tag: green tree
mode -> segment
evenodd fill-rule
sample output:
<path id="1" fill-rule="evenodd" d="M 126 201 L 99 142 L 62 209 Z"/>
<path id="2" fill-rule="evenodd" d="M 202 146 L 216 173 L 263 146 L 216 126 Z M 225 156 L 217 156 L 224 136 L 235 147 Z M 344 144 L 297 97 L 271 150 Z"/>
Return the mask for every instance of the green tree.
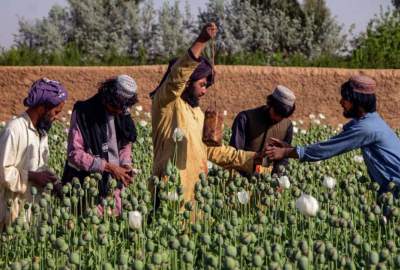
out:
<path id="1" fill-rule="evenodd" d="M 387 11 L 386 13 L 382 13 L 371 21 L 368 26 L 366 32 L 356 39 L 355 44 L 355 48 L 352 54 L 352 65 L 373 68 L 400 68 L 400 13 L 395 11 Z"/>

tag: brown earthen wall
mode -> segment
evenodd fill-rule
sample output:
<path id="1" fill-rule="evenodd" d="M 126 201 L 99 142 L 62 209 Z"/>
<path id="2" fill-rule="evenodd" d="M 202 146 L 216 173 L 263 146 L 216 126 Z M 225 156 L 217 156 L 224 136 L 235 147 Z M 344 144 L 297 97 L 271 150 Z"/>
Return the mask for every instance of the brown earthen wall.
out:
<path id="1" fill-rule="evenodd" d="M 293 119 L 308 119 L 308 115 L 322 113 L 327 117 L 326 122 L 330 124 L 344 123 L 345 119 L 341 116 L 342 110 L 339 104 L 339 87 L 351 74 L 363 73 L 372 77 L 378 82 L 378 110 L 392 127 L 400 128 L 400 70 L 359 70 L 319 68 L 263 67 L 237 66 L 217 66 L 217 81 L 205 98 L 202 103 L 203 109 L 216 103 L 219 109 L 228 111 L 228 121 L 232 119 L 239 111 L 264 104 L 266 95 L 279 83 L 292 89 L 297 97 L 297 108 Z M 62 82 L 69 91 L 70 97 L 65 108 L 64 113 L 71 109 L 74 102 L 93 95 L 99 82 L 111 76 L 122 74 L 131 75 L 138 82 L 140 102 L 145 111 L 149 111 L 151 102 L 147 94 L 156 87 L 161 78 L 166 66 L 135 66 L 133 67 L 0 67 L 0 120 L 6 120 L 24 110 L 22 101 L 33 81 L 43 76 Z"/>

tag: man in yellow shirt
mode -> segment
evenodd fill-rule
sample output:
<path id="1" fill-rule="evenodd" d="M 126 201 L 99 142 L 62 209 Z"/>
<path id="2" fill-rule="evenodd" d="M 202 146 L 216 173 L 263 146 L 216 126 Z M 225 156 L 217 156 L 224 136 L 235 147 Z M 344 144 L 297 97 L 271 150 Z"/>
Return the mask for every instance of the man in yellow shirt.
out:
<path id="1" fill-rule="evenodd" d="M 39 190 L 48 183 L 56 182 L 57 178 L 53 173 L 49 171 L 47 166 L 49 155 L 49 151 L 47 133 L 50 128 L 52 123 L 61 111 L 67 98 L 67 92 L 59 82 L 50 80 L 46 78 L 35 81 L 29 92 L 28 96 L 24 101 L 24 105 L 29 108 L 18 117 L 10 121 L 0 133 L 0 232 L 7 225 L 16 219 L 22 210 L 24 212 L 24 204 L 32 202 L 32 186 Z"/>
<path id="2" fill-rule="evenodd" d="M 206 146 L 202 140 L 202 135 L 204 120 L 204 114 L 199 106 L 199 99 L 207 93 L 207 89 L 213 82 L 213 72 L 212 67 L 205 58 L 200 56 L 208 41 L 216 36 L 218 27 L 213 23 L 205 26 L 199 36 L 185 55 L 171 63 L 158 88 L 150 94 L 152 101 L 152 136 L 154 148 L 153 174 L 160 177 L 165 175 L 168 160 L 173 160 L 176 151 L 175 161 L 180 175 L 184 201 L 194 201 L 194 187 L 199 178 L 200 173 L 207 173 L 207 159 L 225 168 L 241 169 L 243 171 L 251 172 L 254 168 L 254 160 L 260 158 L 261 154 L 239 150 L 229 146 L 211 147 Z M 175 128 L 180 128 L 184 135 L 181 141 L 175 142 L 173 138 Z"/>

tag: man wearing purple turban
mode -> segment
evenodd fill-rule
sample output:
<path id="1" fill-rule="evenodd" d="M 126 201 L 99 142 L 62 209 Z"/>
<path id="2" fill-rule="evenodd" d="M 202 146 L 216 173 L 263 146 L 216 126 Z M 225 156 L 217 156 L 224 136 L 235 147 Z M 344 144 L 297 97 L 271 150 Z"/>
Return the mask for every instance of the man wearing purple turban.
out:
<path id="1" fill-rule="evenodd" d="M 7 124 L 0 134 L 0 231 L 7 225 L 16 219 L 22 213 L 24 213 L 24 203 L 31 202 L 37 190 L 41 190 L 46 184 L 55 182 L 58 178 L 47 168 L 49 153 L 47 133 L 56 117 L 61 111 L 67 98 L 67 92 L 63 86 L 58 82 L 43 78 L 33 83 L 29 91 L 28 97 L 24 98 L 24 104 L 28 109 L 19 116 L 7 123 Z M 29 216 L 24 215 L 28 220 Z"/>

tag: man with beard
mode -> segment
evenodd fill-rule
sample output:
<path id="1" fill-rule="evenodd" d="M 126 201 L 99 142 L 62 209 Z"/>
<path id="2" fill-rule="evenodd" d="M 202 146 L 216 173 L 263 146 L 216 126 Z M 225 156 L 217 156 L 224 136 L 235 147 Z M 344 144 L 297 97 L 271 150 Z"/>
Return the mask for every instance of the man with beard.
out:
<path id="1" fill-rule="evenodd" d="M 254 168 L 254 160 L 263 155 L 252 152 L 241 151 L 228 146 L 214 147 L 207 147 L 202 140 L 202 135 L 204 120 L 204 114 L 199 106 L 199 101 L 207 92 L 207 88 L 213 84 L 213 70 L 210 64 L 201 54 L 208 41 L 217 35 L 217 27 L 213 22 L 205 26 L 199 36 L 185 55 L 171 63 L 158 88 L 150 94 L 152 101 L 152 136 L 154 148 L 153 169 L 153 175 L 160 177 L 165 176 L 168 162 L 173 162 L 179 171 L 179 175 L 182 188 L 184 201 L 194 201 L 194 187 L 199 178 L 199 173 L 207 173 L 207 159 L 226 168 L 233 168 L 251 172 Z M 180 129 L 183 134 L 182 140 L 174 138 L 173 133 Z M 152 192 L 154 193 L 153 186 L 150 182 Z"/>
<path id="2" fill-rule="evenodd" d="M 326 141 L 301 147 L 292 147 L 275 139 L 276 146 L 271 146 L 267 148 L 267 155 L 272 160 L 280 160 L 287 157 L 299 159 L 301 161 L 315 161 L 324 160 L 361 147 L 362 154 L 369 173 L 370 177 L 380 185 L 379 194 L 389 191 L 389 183 L 392 182 L 400 186 L 400 140 L 395 133 L 384 121 L 376 111 L 376 98 L 375 94 L 376 82 L 370 77 L 360 75 L 352 77 L 341 86 L 341 94 L 342 98 L 340 103 L 343 108 L 343 115 L 347 118 L 353 119 L 345 125 L 342 132 Z"/>
<path id="3" fill-rule="evenodd" d="M 64 184 L 71 181 L 76 176 L 82 183 L 84 178 L 93 173 L 98 173 L 102 175 L 99 184 L 99 193 L 100 197 L 105 197 L 108 193 L 108 183 L 112 177 L 117 180 L 118 186 L 115 192 L 116 212 L 119 213 L 121 209 L 120 190 L 131 183 L 133 170 L 131 166 L 132 162 L 131 155 L 132 143 L 136 142 L 136 129 L 128 109 L 138 102 L 137 95 L 137 85 L 133 78 L 127 75 L 120 75 L 114 78 L 111 78 L 103 82 L 100 86 L 97 94 L 85 101 L 79 101 L 75 104 L 71 117 L 71 123 L 68 138 L 67 155 L 67 159 L 62 180 Z"/>
<path id="4" fill-rule="evenodd" d="M 276 138 L 291 145 L 293 134 L 293 126 L 291 122 L 288 118 L 292 115 L 295 109 L 295 95 L 291 90 L 278 84 L 273 93 L 267 96 L 266 105 L 240 112 L 235 119 L 232 128 L 232 133 L 230 141 L 230 145 L 238 149 L 242 149 L 248 151 L 261 151 L 268 143 L 271 138 Z M 270 172 L 271 168 L 266 166 L 273 165 L 272 169 L 272 173 L 281 174 L 281 166 L 287 166 L 287 158 L 281 161 L 277 161 L 272 164 L 263 164 L 258 171 L 260 173 Z M 244 175 L 250 175 L 240 172 Z"/>
<path id="5" fill-rule="evenodd" d="M 32 189 L 40 190 L 48 183 L 54 183 L 58 178 L 49 170 L 47 166 L 49 155 L 48 139 L 47 134 L 53 122 L 61 111 L 67 98 L 67 93 L 63 86 L 58 82 L 43 78 L 33 83 L 31 87 L 27 98 L 24 99 L 24 105 L 29 108 L 19 116 L 9 122 L 1 132 L 0 137 L 0 231 L 7 225 L 14 221 L 24 209 L 24 203 L 32 203 Z"/>

